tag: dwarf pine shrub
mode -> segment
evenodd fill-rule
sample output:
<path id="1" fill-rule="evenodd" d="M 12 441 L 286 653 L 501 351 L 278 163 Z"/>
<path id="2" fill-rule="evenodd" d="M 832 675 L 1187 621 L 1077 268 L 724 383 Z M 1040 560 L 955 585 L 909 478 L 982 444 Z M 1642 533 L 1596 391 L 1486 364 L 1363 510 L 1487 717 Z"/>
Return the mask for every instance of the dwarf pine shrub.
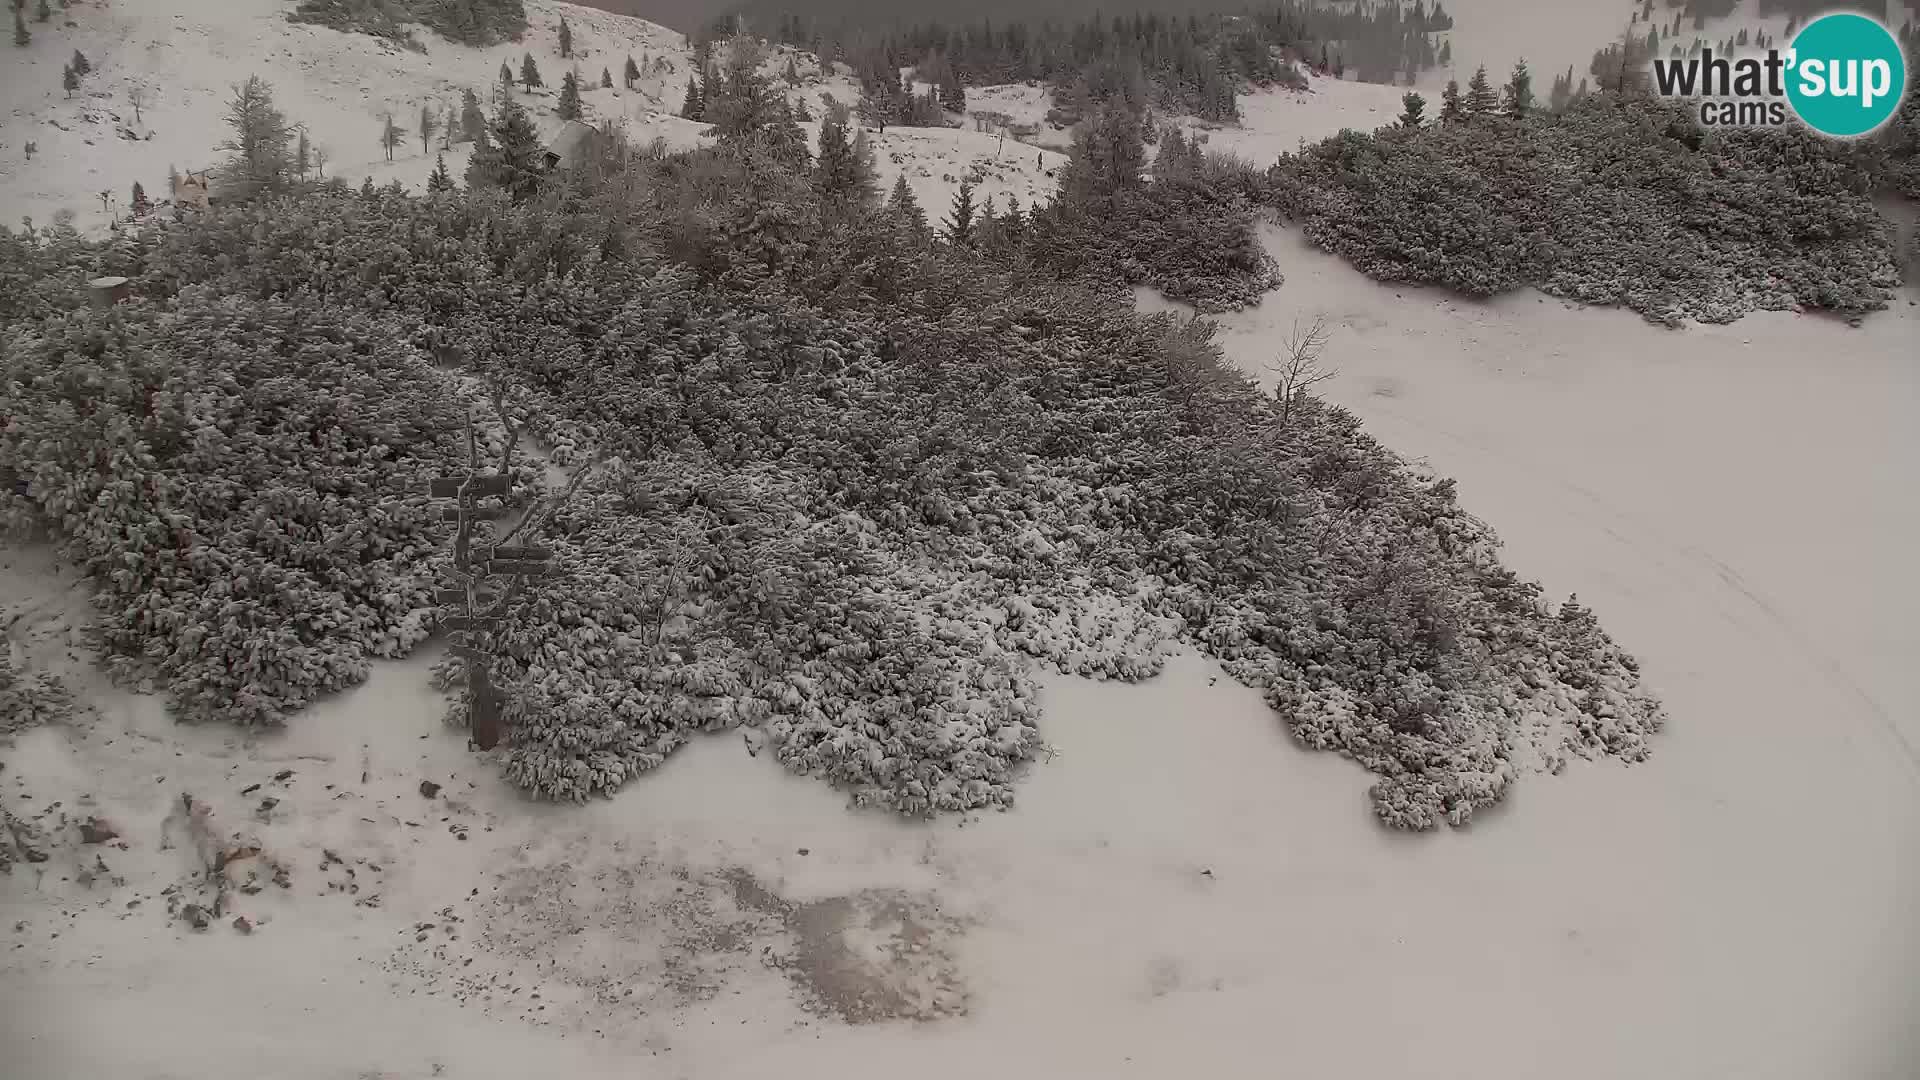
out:
<path id="1" fill-rule="evenodd" d="M 130 253 L 138 302 L 103 314 L 55 301 L 2 338 L 0 481 L 28 480 L 7 513 L 49 523 L 99 588 L 106 641 L 121 663 L 158 669 L 182 711 L 261 723 L 360 677 L 370 657 L 402 654 L 427 636 L 448 534 L 417 483 L 459 460 L 460 369 L 509 384 L 515 418 L 561 460 L 606 459 L 541 531 L 558 570 L 513 600 L 493 676 L 509 693 L 505 775 L 544 797 L 573 800 L 618 789 L 698 732 L 754 726 L 783 765 L 909 815 L 1010 804 L 1019 768 L 1041 745 L 1034 665 L 1123 681 L 1151 677 L 1175 644 L 1197 645 L 1265 694 L 1297 737 L 1374 770 L 1378 813 L 1399 827 L 1458 822 L 1501 797 L 1527 762 L 1574 754 L 1639 757 L 1662 717 L 1629 660 L 1586 615 L 1558 616 L 1496 560 L 1493 534 L 1457 506 L 1451 484 L 1411 469 L 1338 408 L 1305 401 L 1282 413 L 1221 360 L 1208 325 L 1136 316 L 1124 302 L 1050 279 L 1024 259 L 929 249 L 910 225 L 856 208 L 824 206 L 748 148 L 646 160 L 639 175 L 552 190 L 519 205 L 487 191 L 428 200 L 329 193 L 219 210 L 144 235 Z M 70 236 L 65 262 L 106 257 Z"/>
<path id="2" fill-rule="evenodd" d="M 1438 285 L 1472 295 L 1494 295 L 1527 286 L 1582 303 L 1626 306 L 1657 322 L 1729 322 L 1752 310 L 1808 307 L 1855 315 L 1883 307 L 1897 276 L 1890 230 L 1868 199 L 1877 175 L 1867 154 L 1800 129 L 1701 129 L 1679 106 L 1600 94 L 1557 114 L 1537 112 L 1518 120 L 1493 116 L 1367 134 L 1348 130 L 1282 158 L 1269 173 L 1273 204 L 1301 225 L 1307 240 L 1382 281 Z"/>

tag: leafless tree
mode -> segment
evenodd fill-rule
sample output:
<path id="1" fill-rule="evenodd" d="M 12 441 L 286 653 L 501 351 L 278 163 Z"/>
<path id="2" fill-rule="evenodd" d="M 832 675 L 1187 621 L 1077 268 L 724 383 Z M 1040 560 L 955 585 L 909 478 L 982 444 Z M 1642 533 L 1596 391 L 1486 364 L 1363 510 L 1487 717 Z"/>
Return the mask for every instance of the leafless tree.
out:
<path id="1" fill-rule="evenodd" d="M 380 140 L 386 154 L 386 159 L 390 162 L 394 160 L 395 149 L 401 144 L 406 135 L 406 130 L 395 123 L 394 118 L 390 111 L 383 115 L 383 124 Z"/>
<path id="2" fill-rule="evenodd" d="M 1321 354 L 1332 335 L 1323 318 L 1317 317 L 1304 329 L 1296 321 L 1284 342 L 1284 352 L 1280 358 L 1265 367 L 1276 375 L 1275 400 L 1280 404 L 1282 425 L 1290 421 L 1292 407 L 1309 388 L 1334 376 L 1337 372 L 1320 364 Z"/>
<path id="3" fill-rule="evenodd" d="M 143 125 L 143 107 L 147 100 L 147 91 L 142 85 L 135 83 L 127 91 L 129 103 L 135 112 L 137 125 Z"/>

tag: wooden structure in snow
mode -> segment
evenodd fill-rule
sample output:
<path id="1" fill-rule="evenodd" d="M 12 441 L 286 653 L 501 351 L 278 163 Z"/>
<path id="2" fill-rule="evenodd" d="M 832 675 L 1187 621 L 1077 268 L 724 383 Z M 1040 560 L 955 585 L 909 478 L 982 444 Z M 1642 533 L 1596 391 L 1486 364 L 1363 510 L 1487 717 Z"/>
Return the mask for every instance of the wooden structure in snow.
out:
<path id="1" fill-rule="evenodd" d="M 126 301 L 131 298 L 131 280 L 123 276 L 107 276 L 91 280 L 88 284 L 90 300 L 94 307 L 107 308 Z"/>
<path id="2" fill-rule="evenodd" d="M 600 134 L 594 127 L 578 120 L 567 120 L 548 141 L 543 154 L 543 160 L 548 171 L 573 169 L 578 167 L 590 157 L 596 146 Z"/>
<path id="3" fill-rule="evenodd" d="M 175 206 L 206 210 L 211 204 L 211 182 L 209 174 L 204 172 L 195 173 L 191 172 L 177 178 L 172 185 L 170 196 Z"/>
<path id="4" fill-rule="evenodd" d="M 501 695 L 491 680 L 490 663 L 494 638 L 511 595 L 530 578 L 546 575 L 551 552 L 538 547 L 497 545 L 475 550 L 472 541 L 475 522 L 505 517 L 505 509 L 478 506 L 479 499 L 506 496 L 511 491 L 511 477 L 503 472 L 481 476 L 477 440 L 468 421 L 469 469 L 467 475 L 432 478 L 427 492 L 433 497 L 456 499 L 455 505 L 443 511 L 445 518 L 457 523 L 452 566 L 463 581 L 462 587 L 438 592 L 435 600 L 449 612 L 440 619 L 441 626 L 451 632 L 451 654 L 464 660 L 469 694 L 469 722 L 472 744 L 483 750 L 495 748 L 502 735 Z M 489 578 L 515 578 L 515 585 L 503 594 Z"/>

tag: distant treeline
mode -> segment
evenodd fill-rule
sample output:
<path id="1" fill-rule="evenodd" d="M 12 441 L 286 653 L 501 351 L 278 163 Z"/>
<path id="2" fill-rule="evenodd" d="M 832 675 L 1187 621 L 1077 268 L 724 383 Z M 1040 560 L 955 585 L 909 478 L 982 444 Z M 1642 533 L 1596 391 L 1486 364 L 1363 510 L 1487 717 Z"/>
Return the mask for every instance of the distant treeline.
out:
<path id="1" fill-rule="evenodd" d="M 1895 0 L 1758 0 L 1758 16 L 1768 18 L 1784 15 L 1791 17 L 1793 28 L 1815 16 L 1840 11 L 1851 11 L 1871 16 L 1892 27 L 1897 27 L 1907 20 L 1900 14 L 1903 4 Z M 1647 0 L 1634 20 L 1639 23 L 1671 23 L 1671 32 L 1677 33 L 1683 21 L 1696 30 L 1705 29 L 1709 21 L 1730 17 L 1740 6 L 1739 0 L 1664 0 L 1657 15 L 1653 0 Z M 1920 13 L 1920 0 L 1905 0 L 1904 6 Z M 1665 12 L 1673 12 L 1672 19 L 1667 18 Z"/>
<path id="2" fill-rule="evenodd" d="M 409 23 L 421 23 L 452 41 L 475 46 L 493 45 L 521 34 L 528 26 L 523 0 L 301 0 L 288 20 L 328 26 L 335 29 L 391 38 L 418 49 L 423 48 L 404 26 Z"/>
<path id="3" fill-rule="evenodd" d="M 704 36 L 721 36 L 745 25 L 752 32 L 853 67 L 871 94 L 888 87 L 903 66 L 938 73 L 929 80 L 965 86 L 1044 81 L 1054 88 L 1056 107 L 1050 119 L 1063 125 L 1075 123 L 1097 107 L 1116 99 L 1140 112 L 1150 106 L 1217 120 L 1236 118 L 1239 87 L 1298 82 L 1294 59 L 1367 81 L 1395 82 L 1448 60 L 1448 46 L 1435 44 L 1434 35 L 1453 26 L 1443 3 L 1386 4 L 1350 10 L 1323 10 L 1290 0 L 1255 11 L 1177 15 L 1146 11 L 1125 16 L 949 23 L 935 21 L 890 27 L 820 17 L 795 10 L 756 10 L 754 17 L 730 16 L 714 21 Z"/>

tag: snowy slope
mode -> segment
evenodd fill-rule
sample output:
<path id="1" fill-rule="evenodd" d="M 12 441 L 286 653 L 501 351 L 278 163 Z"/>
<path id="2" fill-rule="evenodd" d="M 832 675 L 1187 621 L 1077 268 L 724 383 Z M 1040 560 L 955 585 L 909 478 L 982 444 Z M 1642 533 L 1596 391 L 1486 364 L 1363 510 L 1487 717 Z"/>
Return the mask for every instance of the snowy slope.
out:
<path id="1" fill-rule="evenodd" d="M 1327 78 L 1311 78 L 1309 89 L 1299 91 L 1277 88 L 1244 93 L 1240 99 L 1241 121 L 1234 125 L 1213 124 L 1188 118 L 1183 124 L 1190 132 L 1199 134 L 1208 150 L 1229 153 L 1264 168 L 1281 155 L 1297 151 L 1302 141 L 1315 141 L 1345 128 L 1368 131 L 1393 122 L 1402 111 L 1401 88 Z"/>
<path id="2" fill-rule="evenodd" d="M 408 51 L 375 38 L 285 22 L 285 0 L 75 0 L 63 23 L 38 24 L 31 46 L 8 54 L 0 75 L 0 220 L 47 222 L 69 210 L 82 228 L 103 228 L 114 214 L 125 216 L 136 180 L 156 202 L 166 197 L 169 172 L 201 169 L 219 160 L 218 146 L 229 134 L 222 118 L 234 84 L 256 73 L 272 83 L 279 108 L 326 154 L 325 175 L 421 188 L 444 141 L 438 134 L 424 151 L 416 130 L 388 163 L 378 140 L 385 113 L 413 132 L 423 105 L 457 109 L 462 89 L 473 88 L 490 109 L 503 61 L 518 75 L 523 56 L 532 54 L 547 86 L 515 93 L 544 127 L 554 124 L 553 105 L 568 63 L 558 56 L 557 29 L 562 14 L 569 20 L 588 120 L 618 119 L 637 143 L 662 137 L 674 149 L 700 145 L 706 126 L 678 118 L 692 57 L 681 35 L 638 19 L 542 0 L 529 3 L 530 28 L 522 41 L 479 50 L 449 43 L 420 28 L 428 53 Z M 930 215 L 940 217 L 964 174 L 981 175 L 978 198 L 1016 194 L 1025 205 L 1050 198 L 1060 155 L 1028 151 L 973 130 L 892 128 L 872 138 L 884 187 L 902 170 Z M 854 106 L 859 89 L 843 64 L 830 73 L 792 50 L 774 50 L 766 66 L 776 76 L 793 55 L 804 81 L 787 92 L 820 113 L 822 93 Z M 85 53 L 95 69 L 70 100 L 61 89 L 60 72 L 76 48 Z M 648 71 L 633 91 L 624 89 L 620 75 L 629 54 Z M 457 177 L 470 148 L 459 143 L 445 153 Z M 613 74 L 614 88 L 599 88 L 602 68 Z M 659 56 L 672 67 L 654 74 L 650 61 Z M 136 122 L 130 94 L 146 98 Z M 39 146 L 31 161 L 23 153 L 29 139 Z"/>
<path id="3" fill-rule="evenodd" d="M 563 12 L 572 28 L 588 116 L 627 120 L 640 137 L 679 135 L 679 124 L 655 115 L 678 110 L 689 62 L 683 36 L 642 20 L 540 0 L 527 3 L 531 26 L 523 41 L 482 49 L 453 45 L 421 29 L 428 53 L 415 53 L 367 36 L 285 22 L 285 0 L 75 0 L 65 14 L 74 25 L 38 24 L 30 47 L 6 52 L 0 72 L 0 219 L 14 221 L 26 214 L 45 224 L 61 209 L 74 210 L 83 227 L 107 221 L 97 191 L 111 190 L 113 208 L 124 213 L 136 179 L 156 201 L 166 196 L 169 168 L 199 169 L 218 160 L 217 145 L 228 136 L 222 115 L 233 85 L 256 73 L 273 84 L 277 104 L 327 155 L 326 175 L 420 184 L 433 166 L 434 151 L 423 152 L 416 133 L 389 164 L 379 143 L 382 116 L 391 110 L 398 124 L 413 131 L 423 105 L 457 108 L 462 89 L 473 88 L 489 107 L 503 61 L 518 74 L 522 56 L 532 53 L 548 87 L 520 95 L 536 114 L 549 114 L 567 63 L 558 56 L 557 26 Z M 674 67 L 627 92 L 618 77 L 629 54 L 638 61 L 664 55 Z M 87 54 L 94 71 L 69 101 L 61 89 L 60 71 L 77 48 Z M 151 98 L 138 124 L 128 95 L 138 88 Z M 598 88 L 602 67 L 614 74 L 614 89 Z M 465 147 L 448 157 L 450 169 L 464 164 Z M 36 140 L 40 152 L 28 162 L 23 147 Z"/>
<path id="4" fill-rule="evenodd" d="M 1914 294 L 1855 330 L 1813 317 L 1761 312 L 1730 326 L 1659 330 L 1629 312 L 1574 308 L 1529 292 L 1482 303 L 1378 284 L 1277 229 L 1266 235 L 1288 283 L 1257 310 L 1224 319 L 1229 354 L 1253 371 L 1295 319 L 1329 318 L 1337 378 L 1322 387 L 1390 445 L 1460 479 L 1463 504 L 1500 528 L 1512 567 L 1588 604 L 1642 661 L 1672 720 L 1651 761 L 1628 769 L 1580 764 L 1457 834 L 1391 835 L 1360 813 L 1370 775 L 1331 756 L 1300 751 L 1262 700 L 1190 655 L 1141 687 L 1049 679 L 1043 754 L 1010 813 L 921 824 L 850 812 L 836 793 L 745 753 L 737 733 L 701 739 L 615 799 L 581 808 L 529 804 L 442 726 L 423 657 L 376 667 L 369 685 L 315 706 L 279 735 L 171 725 L 154 700 L 116 692 L 86 674 L 83 596 L 41 550 L 0 552 L 0 622 L 32 665 L 67 669 L 99 711 L 0 747 L 0 806 L 43 831 L 46 859 L 0 879 L 0 1074 L 43 1080 L 121 1076 L 228 1078 L 755 1077 L 1274 1076 L 1607 1080 L 1623 1076 L 1875 1080 L 1910 1077 L 1920 1048 L 1901 1023 L 1920 1012 L 1920 802 L 1915 655 L 1920 519 L 1905 470 L 1917 459 Z M 374 142 L 378 109 L 466 79 L 484 89 L 517 46 L 454 57 L 384 52 L 368 40 L 270 22 L 266 3 L 75 3 L 100 91 L 136 60 L 185 84 L 150 115 L 153 143 L 85 142 L 58 90 L 59 34 L 39 35 L 30 96 L 7 67 L 0 210 L 14 216 L 85 204 L 87 169 L 187 167 L 218 137 L 218 101 L 248 66 L 208 42 L 253 43 L 288 112 L 336 143 L 342 175 L 424 173 L 417 141 L 390 167 Z M 1244 127 L 1212 129 L 1209 145 L 1256 158 L 1397 112 L 1397 91 L 1318 81 L 1312 93 L 1252 97 Z M 166 827 L 182 792 L 209 807 L 212 836 L 259 844 L 237 872 L 281 862 L 290 871 L 197 933 L 166 909 L 201 895 L 190 831 Z M 958 168 L 997 149 L 980 133 L 892 129 L 874 141 L 886 183 L 901 169 L 936 217 Z M 649 98 L 591 90 L 589 106 L 686 141 L 703 128 L 670 118 L 685 71 Z M 593 73 L 655 27 L 568 9 Z M 17 168 L 20 118 L 61 154 L 30 184 Z M 550 5 L 537 4 L 533 45 L 555 83 Z M 317 66 L 350 55 L 369 93 Z M 77 823 L 95 816 L 122 836 L 83 844 Z"/>

